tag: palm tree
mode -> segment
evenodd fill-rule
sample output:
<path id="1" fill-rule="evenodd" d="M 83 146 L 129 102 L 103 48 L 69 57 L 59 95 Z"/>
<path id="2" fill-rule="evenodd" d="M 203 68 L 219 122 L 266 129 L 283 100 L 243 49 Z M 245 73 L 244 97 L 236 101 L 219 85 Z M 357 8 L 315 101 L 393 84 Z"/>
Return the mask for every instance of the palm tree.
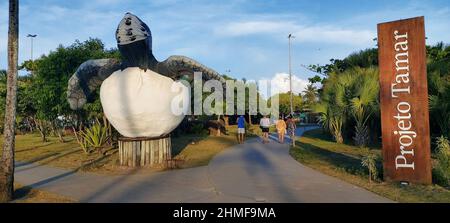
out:
<path id="1" fill-rule="evenodd" d="M 371 68 L 363 69 L 357 68 L 352 71 L 357 72 L 359 80 L 357 83 L 358 87 L 357 89 L 356 96 L 351 101 L 352 113 L 356 123 L 355 128 L 355 135 L 353 138 L 356 145 L 362 147 L 368 145 L 369 141 L 369 129 L 367 125 L 367 122 L 373 113 L 374 113 L 379 109 L 378 102 L 379 87 L 378 80 L 378 72 L 375 68 Z"/>
<path id="2" fill-rule="evenodd" d="M 315 111 L 321 113 L 321 122 L 325 129 L 328 129 L 333 136 L 335 141 L 338 143 L 343 143 L 343 137 L 342 130 L 345 121 L 348 115 L 347 107 L 348 101 L 346 98 L 347 93 L 346 91 L 351 84 L 353 78 L 350 78 L 351 73 L 345 74 L 346 75 L 340 73 L 332 72 L 324 85 L 323 89 L 323 93 L 322 102 L 315 107 Z"/>
<path id="3" fill-rule="evenodd" d="M 324 84 L 321 102 L 315 107 L 316 112 L 322 113 L 321 120 L 322 124 L 330 131 L 337 143 L 343 143 L 343 133 L 347 123 L 355 122 L 355 137 L 354 135 L 355 144 L 362 146 L 367 145 L 369 140 L 369 132 L 367 123 L 373 113 L 377 112 L 378 106 L 378 95 L 379 91 L 378 82 L 378 71 L 374 68 L 363 68 L 356 67 L 347 70 L 341 73 L 332 72 Z"/>
<path id="4" fill-rule="evenodd" d="M 309 83 L 304 91 L 303 90 L 304 96 L 304 104 L 309 108 L 313 107 L 313 105 L 317 102 L 318 94 L 317 88 L 311 83 L 310 84 Z"/>
<path id="5" fill-rule="evenodd" d="M 18 44 L 19 22 L 19 11 L 18 0 L 9 0 L 9 19 L 8 42 L 8 61 L 7 84 L 7 92 L 6 101 L 5 120 L 4 135 L 5 139 L 4 141 L 1 166 L 0 171 L 0 202 L 7 202 L 12 200 L 14 187 L 13 188 L 14 176 L 14 156 L 15 134 L 16 103 L 18 63 Z"/>

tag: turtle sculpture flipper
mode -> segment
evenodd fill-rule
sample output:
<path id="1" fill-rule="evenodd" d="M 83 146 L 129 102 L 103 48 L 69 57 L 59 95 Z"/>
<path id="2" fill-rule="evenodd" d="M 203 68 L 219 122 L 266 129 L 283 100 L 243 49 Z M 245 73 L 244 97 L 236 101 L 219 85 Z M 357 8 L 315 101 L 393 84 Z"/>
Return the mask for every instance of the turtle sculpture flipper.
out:
<path id="1" fill-rule="evenodd" d="M 71 109 L 76 110 L 82 108 L 84 104 L 88 101 L 92 100 L 93 92 L 101 85 L 103 81 L 107 78 L 115 71 L 121 68 L 121 62 L 117 59 L 99 59 L 95 60 L 89 60 L 80 65 L 77 70 L 69 80 L 68 82 L 67 99 L 69 103 Z"/>
<path id="2" fill-rule="evenodd" d="M 166 76 L 175 80 L 182 79 L 193 80 L 193 76 L 194 72 L 203 72 L 203 81 L 214 79 L 225 83 L 225 80 L 217 72 L 190 58 L 183 56 L 171 56 L 163 62 L 157 61 L 152 52 L 152 38 L 150 28 L 136 16 L 127 12 L 119 24 L 116 33 L 116 38 L 119 50 L 124 60 L 112 59 L 89 60 L 80 65 L 80 66 L 70 79 L 68 83 L 68 87 L 67 96 L 71 109 L 76 110 L 82 108 L 84 104 L 92 99 L 92 94 L 102 83 L 107 78 L 115 71 L 119 70 L 123 70 L 129 67 L 139 67 L 145 71 L 149 69 L 159 74 Z"/>
<path id="3" fill-rule="evenodd" d="M 175 55 L 177 56 L 171 56 L 163 62 L 158 63 L 158 72 L 174 79 L 178 79 L 182 78 L 186 79 L 186 74 L 188 80 L 193 80 L 192 76 L 193 76 L 194 72 L 202 72 L 202 80 L 217 80 L 223 83 L 225 82 L 224 78 L 217 72 L 190 58 L 185 56 L 181 56 Z"/>

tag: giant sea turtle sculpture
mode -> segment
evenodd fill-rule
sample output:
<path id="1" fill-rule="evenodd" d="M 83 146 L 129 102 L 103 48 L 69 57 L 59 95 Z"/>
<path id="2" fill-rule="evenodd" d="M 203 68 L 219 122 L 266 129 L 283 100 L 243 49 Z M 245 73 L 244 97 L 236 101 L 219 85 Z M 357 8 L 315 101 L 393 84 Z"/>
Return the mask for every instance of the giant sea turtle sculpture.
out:
<path id="1" fill-rule="evenodd" d="M 184 119 L 184 114 L 174 114 L 171 110 L 172 99 L 181 93 L 172 91 L 173 86 L 185 86 L 180 83 L 173 83 L 180 78 L 191 80 L 195 71 L 203 72 L 203 80 L 215 79 L 224 82 L 223 78 L 215 71 L 185 56 L 171 56 L 163 62 L 157 61 L 152 52 L 152 38 L 150 28 L 136 16 L 127 12 L 119 24 L 116 33 L 116 38 L 122 61 L 115 59 L 105 59 L 89 60 L 80 65 L 68 82 L 67 98 L 71 108 L 75 110 L 80 109 L 86 102 L 91 101 L 95 90 L 100 86 L 100 98 L 105 115 L 114 127 L 125 137 L 158 137 L 170 133 Z M 190 91 L 181 91 L 183 100 L 190 100 Z"/>

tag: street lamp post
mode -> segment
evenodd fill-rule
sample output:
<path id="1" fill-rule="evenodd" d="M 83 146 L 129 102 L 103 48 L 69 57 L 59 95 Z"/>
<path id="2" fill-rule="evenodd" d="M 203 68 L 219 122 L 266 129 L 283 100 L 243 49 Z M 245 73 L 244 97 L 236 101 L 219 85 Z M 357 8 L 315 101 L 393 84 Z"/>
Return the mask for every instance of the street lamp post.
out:
<path id="1" fill-rule="evenodd" d="M 33 61 L 33 39 L 38 35 L 34 34 L 28 34 L 27 37 L 30 38 L 31 42 L 31 73 L 33 76 L 33 68 L 34 70 Z"/>
<path id="2" fill-rule="evenodd" d="M 231 71 L 232 70 L 229 69 L 225 70 L 226 74 L 230 77 Z"/>
<path id="3" fill-rule="evenodd" d="M 292 76 L 291 59 L 291 39 L 296 37 L 291 34 L 290 33 L 288 37 L 289 47 L 289 80 L 290 98 L 290 113 L 292 118 L 293 116 L 293 100 L 292 83 Z"/>
<path id="4" fill-rule="evenodd" d="M 296 37 L 291 34 L 290 33 L 288 37 L 289 47 L 289 79 L 290 97 L 290 110 L 292 121 L 294 121 L 293 118 L 294 118 L 293 115 L 294 114 L 293 109 L 293 101 L 292 82 L 292 77 L 291 58 L 291 39 Z M 292 145 L 295 146 L 295 129 L 291 129 L 291 137 Z"/>
<path id="5" fill-rule="evenodd" d="M 31 40 L 31 61 L 33 61 L 33 39 L 38 36 L 35 34 L 28 34 L 27 37 L 29 37 Z"/>

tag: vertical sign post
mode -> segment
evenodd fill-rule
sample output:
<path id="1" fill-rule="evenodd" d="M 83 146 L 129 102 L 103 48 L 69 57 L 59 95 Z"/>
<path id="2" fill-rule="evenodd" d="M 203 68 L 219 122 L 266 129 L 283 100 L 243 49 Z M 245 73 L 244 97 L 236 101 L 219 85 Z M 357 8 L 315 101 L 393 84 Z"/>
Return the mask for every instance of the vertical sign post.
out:
<path id="1" fill-rule="evenodd" d="M 424 25 L 424 16 L 410 19 L 378 24 L 378 36 L 380 79 L 380 92 L 382 132 L 384 177 L 386 181 L 405 182 L 421 184 L 431 184 L 430 138 L 426 64 L 425 30 Z"/>

